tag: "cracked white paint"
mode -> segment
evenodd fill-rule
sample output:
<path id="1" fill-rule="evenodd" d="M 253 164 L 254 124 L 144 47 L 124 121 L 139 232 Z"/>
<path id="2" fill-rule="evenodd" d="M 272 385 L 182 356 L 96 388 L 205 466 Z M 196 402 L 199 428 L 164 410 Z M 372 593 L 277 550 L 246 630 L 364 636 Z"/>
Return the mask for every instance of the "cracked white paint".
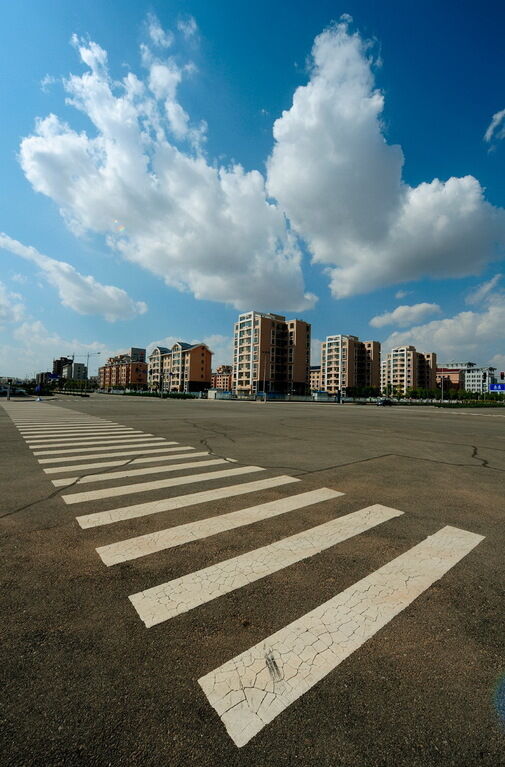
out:
<path id="1" fill-rule="evenodd" d="M 246 466 L 233 469 L 228 469 L 182 477 L 166 479 L 89 491 L 62 496 L 63 500 L 68 504 L 72 504 L 112 497 L 137 493 L 144 492 L 200 482 L 232 477 L 238 475 L 264 471 L 263 467 L 253 466 Z"/>
<path id="2" fill-rule="evenodd" d="M 82 528 L 88 528 L 110 524 L 125 520 L 210 502 L 222 499 L 260 491 L 299 481 L 298 479 L 284 475 L 276 477 L 198 492 L 176 497 L 121 507 L 107 511 L 78 516 L 77 521 Z"/>
<path id="3" fill-rule="evenodd" d="M 62 448 L 34 452 L 34 456 L 45 455 L 60 455 L 74 453 L 79 453 L 94 452 L 102 447 L 105 449 L 112 451 L 116 449 L 116 445 L 96 445 L 92 447 L 84 447 Z M 126 444 L 117 445 L 117 449 L 130 448 L 158 445 L 163 442 L 164 445 L 172 445 L 177 443 L 171 442 L 167 442 L 160 438 L 141 438 L 141 440 L 137 442 L 132 441 Z M 119 453 L 110 453 L 108 455 L 115 455 Z M 72 456 L 72 458 L 77 458 L 77 456 Z"/>
<path id="4" fill-rule="evenodd" d="M 141 446 L 135 449 L 110 452 L 102 453 L 94 453 L 90 455 L 66 455 L 63 457 L 59 457 L 42 459 L 38 459 L 38 463 L 42 464 L 71 462 L 73 461 L 115 457 L 120 456 L 156 454 L 153 458 L 160 458 L 163 456 L 157 454 L 165 454 L 170 452 L 195 450 L 192 446 L 165 447 L 165 445 L 176 445 L 179 443 L 173 442 L 165 442 L 164 445 L 146 448 Z M 66 453 L 71 451 L 62 451 Z M 82 452 L 90 452 L 88 451 L 79 451 Z M 129 447 L 123 445 L 122 447 Z"/>
<path id="5" fill-rule="evenodd" d="M 158 473 L 164 473 L 210 466 L 224 464 L 228 462 L 224 459 L 213 459 L 202 461 L 197 460 L 180 464 L 161 465 L 153 467 L 145 467 L 137 469 L 88 475 L 81 477 L 69 477 L 52 480 L 53 485 L 61 487 L 73 484 L 78 485 L 96 482 L 101 482 L 132 477 L 139 476 L 143 476 Z"/>
<path id="6" fill-rule="evenodd" d="M 310 491 L 221 515 L 185 524 L 100 547 L 96 549 L 103 562 L 108 566 L 134 559 L 214 535 L 243 526 L 248 525 L 298 509 L 337 498 L 345 494 L 326 488 Z"/>
<path id="7" fill-rule="evenodd" d="M 173 461 L 190 458 L 208 456 L 209 452 L 203 451 L 202 452 L 180 453 L 169 455 L 149 456 L 131 460 L 126 459 L 117 461 L 103 461 L 95 463 L 70 465 L 66 466 L 61 466 L 43 469 L 44 473 L 51 474 L 72 471 L 79 471 L 97 468 L 120 466 L 126 465 L 131 466 L 139 464 L 151 463 L 163 461 Z M 104 457 L 108 457 L 110 454 L 104 454 Z M 194 448 L 184 448 L 188 449 L 194 450 Z M 175 448 L 168 448 L 172 450 Z"/>
<path id="8" fill-rule="evenodd" d="M 198 680 L 209 701 L 220 717 L 229 735 L 237 746 L 243 746 L 264 727 L 374 635 L 449 570 L 483 540 L 483 536 L 448 526 L 323 604 Z"/>
<path id="9" fill-rule="evenodd" d="M 151 434 L 145 434 L 139 433 L 135 435 L 97 437 L 93 437 L 81 439 L 75 438 L 67 440 L 63 440 L 54 442 L 32 443 L 27 443 L 31 450 L 38 450 L 42 448 L 49 448 L 62 447 L 69 448 L 75 445 L 77 448 L 82 446 L 86 447 L 95 445 L 99 447 L 118 444 L 121 447 L 123 443 L 130 442 L 134 444 L 138 441 L 164 441 L 164 438 L 155 436 Z"/>
<path id="10" fill-rule="evenodd" d="M 377 504 L 333 520 L 265 546 L 130 596 L 129 598 L 146 626 L 151 627 L 214 599 L 319 553 L 397 516 L 401 516 L 403 512 Z"/>

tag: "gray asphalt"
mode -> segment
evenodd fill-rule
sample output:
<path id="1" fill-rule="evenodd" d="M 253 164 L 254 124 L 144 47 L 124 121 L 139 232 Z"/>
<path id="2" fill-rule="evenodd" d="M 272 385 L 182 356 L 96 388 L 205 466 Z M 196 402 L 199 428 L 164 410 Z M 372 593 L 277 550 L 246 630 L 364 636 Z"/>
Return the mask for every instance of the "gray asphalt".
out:
<path id="1" fill-rule="evenodd" d="M 88 399 L 56 398 L 50 404 L 108 419 L 248 465 L 264 466 L 261 478 L 285 473 L 303 480 L 297 484 L 85 530 L 76 525 L 76 515 L 217 487 L 214 481 L 67 506 L 61 499 L 68 489 L 54 488 L 4 409 L 0 406 L 0 498 L 3 662 L 1 666 L 0 764 L 12 767 L 209 765 L 264 767 L 295 764 L 352 767 L 505 765 L 505 700 L 498 697 L 505 671 L 504 564 L 505 414 L 489 410 L 439 410 L 429 407 L 380 408 L 316 403 L 267 403 L 161 400 L 95 395 Z M 486 539 L 398 616 L 240 749 L 234 745 L 196 680 L 334 596 L 446 525 L 484 535 Z M 401 510 L 403 515 L 330 549 L 147 630 L 128 601 L 128 595 L 267 544 L 377 502 Z M 98 558 L 95 547 L 323 486 L 346 493 L 340 498 L 109 568 Z M 260 475 L 248 475 L 222 484 L 253 481 Z M 98 482 L 82 490 L 109 486 Z"/>

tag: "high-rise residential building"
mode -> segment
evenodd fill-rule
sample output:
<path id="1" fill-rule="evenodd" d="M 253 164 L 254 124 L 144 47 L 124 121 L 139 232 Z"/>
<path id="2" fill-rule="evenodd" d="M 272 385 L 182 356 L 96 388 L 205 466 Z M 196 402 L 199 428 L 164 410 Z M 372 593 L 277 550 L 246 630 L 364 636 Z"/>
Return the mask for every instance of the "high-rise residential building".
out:
<path id="1" fill-rule="evenodd" d="M 414 346 L 404 346 L 395 348 L 384 357 L 381 364 L 381 389 L 383 393 L 404 394 L 410 388 L 435 389 L 437 364 L 435 353 L 418 352 Z"/>
<path id="2" fill-rule="evenodd" d="M 321 346 L 321 389 L 330 394 L 336 394 L 350 388 L 380 387 L 380 343 L 376 341 L 360 341 L 357 336 L 339 334 L 328 336 Z"/>
<path id="3" fill-rule="evenodd" d="M 309 373 L 309 379 L 310 391 L 319 391 L 321 388 L 321 366 L 320 365 L 316 366 L 310 366 Z"/>
<path id="4" fill-rule="evenodd" d="M 221 391 L 232 391 L 233 369 L 231 365 L 221 365 L 217 367 L 216 371 L 211 374 L 211 388 Z"/>
<path id="5" fill-rule="evenodd" d="M 83 381 L 87 380 L 88 375 L 87 366 L 82 363 L 78 363 L 71 361 L 67 362 L 69 363 L 63 365 L 62 370 L 61 377 L 68 380 Z"/>
<path id="6" fill-rule="evenodd" d="M 212 353 L 205 344 L 190 344 L 180 341 L 174 344 L 171 349 L 159 346 L 153 349 L 148 359 L 148 371 L 147 376 L 149 389 L 158 390 L 169 392 L 197 392 L 209 389 L 211 384 L 211 369 Z"/>
<path id="7" fill-rule="evenodd" d="M 112 357 L 107 360 L 106 364 L 99 368 L 99 384 L 101 389 L 108 389 L 116 387 L 143 390 L 147 384 L 147 365 L 145 361 L 145 357 L 146 353 L 145 349 L 135 348 L 131 348 L 129 352 Z"/>
<path id="8" fill-rule="evenodd" d="M 73 359 L 66 357 L 61 357 L 58 359 L 53 359 L 53 368 L 52 372 L 59 377 L 63 377 L 63 367 L 67 365 L 72 363 Z"/>
<path id="9" fill-rule="evenodd" d="M 240 315 L 234 327 L 233 390 L 240 394 L 252 394 L 265 391 L 269 393 L 288 394 L 307 394 L 309 384 L 310 350 L 311 327 L 309 323 L 298 319 L 287 320 L 283 315 L 251 311 Z"/>

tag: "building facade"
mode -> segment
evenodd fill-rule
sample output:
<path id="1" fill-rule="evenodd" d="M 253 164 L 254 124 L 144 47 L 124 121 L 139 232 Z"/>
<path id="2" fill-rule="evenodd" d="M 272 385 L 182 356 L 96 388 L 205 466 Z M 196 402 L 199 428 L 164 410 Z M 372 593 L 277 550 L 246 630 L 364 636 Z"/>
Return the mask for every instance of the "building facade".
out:
<path id="1" fill-rule="evenodd" d="M 211 385 L 211 369 L 212 353 L 205 344 L 190 344 L 180 341 L 174 344 L 171 349 L 159 346 L 154 349 L 149 356 L 147 377 L 148 387 L 152 390 L 167 392 L 198 392 L 208 390 Z"/>
<path id="2" fill-rule="evenodd" d="M 109 358 L 104 366 L 99 368 L 99 387 L 106 390 L 114 388 L 145 389 L 147 385 L 147 364 L 145 361 L 145 349 L 133 348 L 128 353 L 122 354 Z"/>
<path id="3" fill-rule="evenodd" d="M 233 369 L 231 365 L 221 365 L 217 367 L 216 371 L 211 374 L 211 388 L 221 391 L 231 391 L 233 382 Z"/>
<path id="4" fill-rule="evenodd" d="M 67 357 L 62 357 L 53 360 L 53 368 L 52 370 L 53 374 L 59 377 L 63 377 L 63 367 L 72 364 L 72 359 Z"/>
<path id="5" fill-rule="evenodd" d="M 376 341 L 361 341 L 355 335 L 329 335 L 321 346 L 321 356 L 320 389 L 333 395 L 351 388 L 361 389 L 367 387 L 380 388 L 380 343 Z"/>
<path id="6" fill-rule="evenodd" d="M 309 323 L 296 319 L 288 320 L 282 315 L 262 313 L 251 311 L 240 315 L 234 327 L 233 390 L 239 394 L 254 394 L 261 392 L 284 394 L 306 394 L 309 387 L 310 348 L 311 328 Z"/>
<path id="7" fill-rule="evenodd" d="M 88 373 L 86 365 L 82 363 L 78 363 L 70 361 L 69 363 L 63 365 L 61 377 L 68 380 L 83 381 L 87 381 Z"/>
<path id="8" fill-rule="evenodd" d="M 316 391 L 321 391 L 321 365 L 318 366 L 310 366 L 309 373 L 309 383 L 311 392 Z"/>
<path id="9" fill-rule="evenodd" d="M 381 364 L 381 391 L 386 394 L 405 394 L 411 388 L 435 389 L 437 364 L 435 353 L 418 352 L 414 346 L 404 346 L 395 348 L 385 356 Z"/>
<path id="10" fill-rule="evenodd" d="M 489 389 L 489 385 L 497 383 L 496 370 L 494 367 L 474 367 L 468 368 L 463 372 L 464 381 L 463 386 L 464 390 L 470 392 L 478 394 L 488 393 Z"/>

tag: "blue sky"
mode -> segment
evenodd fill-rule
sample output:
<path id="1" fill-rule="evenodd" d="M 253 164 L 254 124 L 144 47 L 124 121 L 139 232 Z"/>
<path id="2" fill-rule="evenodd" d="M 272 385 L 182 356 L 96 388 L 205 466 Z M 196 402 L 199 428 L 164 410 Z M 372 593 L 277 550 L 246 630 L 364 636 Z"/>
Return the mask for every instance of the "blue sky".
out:
<path id="1" fill-rule="evenodd" d="M 316 364 L 319 339 L 339 331 L 379 340 L 386 346 L 410 342 L 442 359 L 468 359 L 505 369 L 504 323 L 505 193 L 505 75 L 502 40 L 505 6 L 495 2 L 348 2 L 234 3 L 230 1 L 80 2 L 21 0 L 2 7 L 0 30 L 0 169 L 0 375 L 23 375 L 50 368 L 53 356 L 99 352 L 94 361 L 129 346 L 145 346 L 164 339 L 205 340 L 214 350 L 216 363 L 230 361 L 231 326 L 238 312 L 254 308 L 302 317 L 312 323 Z"/>

